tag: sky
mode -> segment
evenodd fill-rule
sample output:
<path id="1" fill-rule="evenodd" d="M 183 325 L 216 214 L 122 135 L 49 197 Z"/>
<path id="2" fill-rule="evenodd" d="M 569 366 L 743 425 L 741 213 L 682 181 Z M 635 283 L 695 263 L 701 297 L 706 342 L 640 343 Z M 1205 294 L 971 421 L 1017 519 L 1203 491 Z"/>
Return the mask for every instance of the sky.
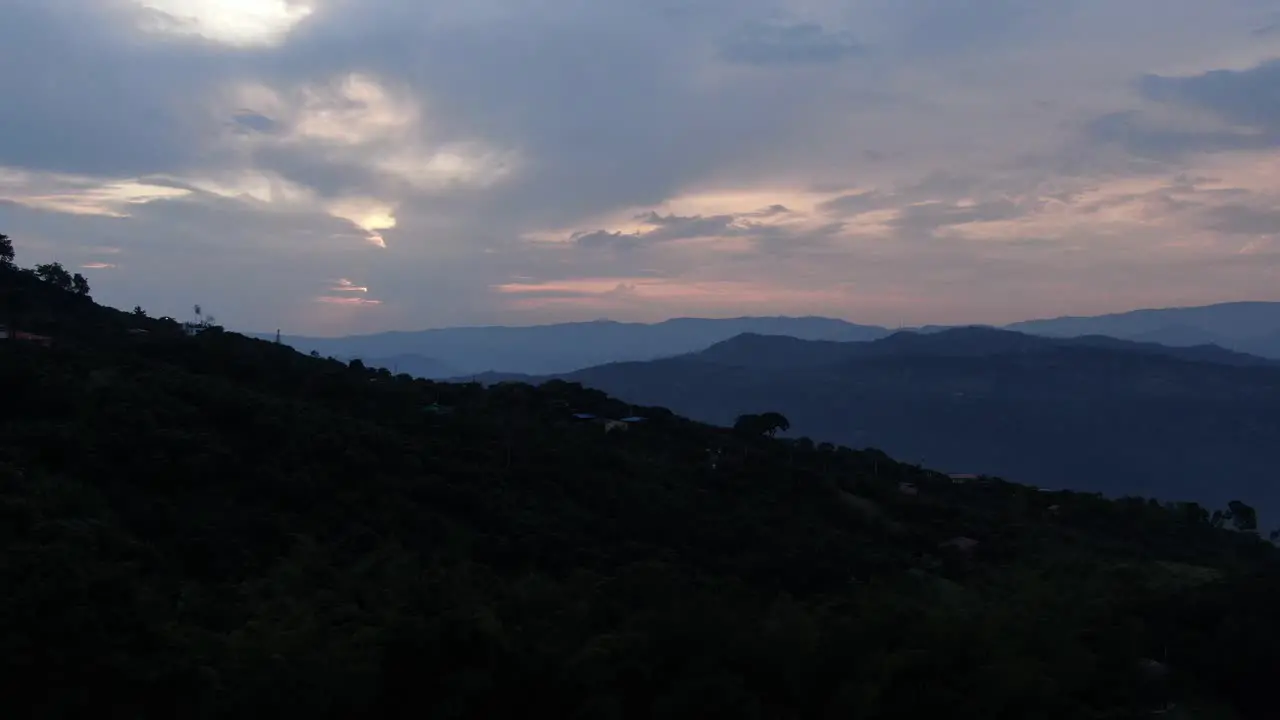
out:
<path id="1" fill-rule="evenodd" d="M 988 322 L 1236 300 L 1280 300 L 1280 0 L 4 0 L 0 5 L 0 232 L 12 236 L 22 266 L 55 260 L 88 276 L 99 302 L 187 319 L 196 303 L 230 329 L 322 335 L 477 324 L 527 324 L 600 319 L 653 321 L 675 316 L 824 315 L 889 326 Z"/>

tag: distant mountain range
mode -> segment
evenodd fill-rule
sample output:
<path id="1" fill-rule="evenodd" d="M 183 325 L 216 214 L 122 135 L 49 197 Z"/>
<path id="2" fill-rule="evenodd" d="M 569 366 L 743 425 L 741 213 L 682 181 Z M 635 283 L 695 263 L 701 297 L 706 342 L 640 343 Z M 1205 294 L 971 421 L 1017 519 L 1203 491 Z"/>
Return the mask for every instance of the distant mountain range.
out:
<path id="1" fill-rule="evenodd" d="M 955 472 L 995 474 L 1042 487 L 1194 499 L 1217 506 L 1237 497 L 1249 497 L 1270 517 L 1280 512 L 1280 362 L 1210 346 L 1179 348 L 1094 336 L 1072 339 L 1039 337 L 977 326 L 926 333 L 899 333 L 873 342 L 841 343 L 746 334 L 684 356 L 646 362 L 612 363 L 558 376 L 638 404 L 664 406 L 699 420 L 730 425 L 738 414 L 778 410 L 790 419 L 793 434 L 862 448 L 871 446 L 908 461 Z M 487 374 L 482 381 L 547 379 L 505 374 Z"/>
<path id="2" fill-rule="evenodd" d="M 730 319 L 678 318 L 654 324 L 603 321 L 520 327 L 463 327 L 330 338 L 288 336 L 282 340 L 297 349 L 345 359 L 360 358 L 367 364 L 392 368 L 424 377 L 443 378 L 491 372 L 544 375 L 562 373 L 613 362 L 650 360 L 695 352 L 744 333 L 838 342 L 870 341 L 885 338 L 896 332 L 888 328 L 819 317 L 746 317 Z M 1014 323 L 1005 329 L 1051 337 L 1100 336 L 1179 347 L 1212 346 L 1280 360 L 1280 303 L 1244 302 L 1197 307 L 1143 310 L 1093 317 L 1067 317 Z M 923 333 L 935 333 L 949 328 L 934 326 L 917 329 Z"/>
<path id="3" fill-rule="evenodd" d="M 462 327 L 332 338 L 282 337 L 282 341 L 303 352 L 316 352 L 341 359 L 361 358 L 366 364 L 389 368 L 400 365 L 401 371 L 432 378 L 444 378 L 492 371 L 539 374 L 561 373 L 610 362 L 653 359 L 689 353 L 744 333 L 783 335 L 806 339 L 853 341 L 870 340 L 886 336 L 891 332 L 883 327 L 859 325 L 841 320 L 815 317 L 748 317 L 732 319 L 678 318 L 654 324 L 601 321 L 521 327 Z M 408 365 L 423 368 L 424 373 L 406 369 Z"/>
<path id="4" fill-rule="evenodd" d="M 1213 344 L 1229 349 L 1280 359 L 1280 302 L 1236 302 L 1197 307 L 1149 309 L 1091 317 L 1064 317 L 1015 323 L 1005 327 L 1011 330 L 1046 336 L 1065 337 L 1084 335 L 1105 335 L 1118 338 L 1177 346 Z"/>

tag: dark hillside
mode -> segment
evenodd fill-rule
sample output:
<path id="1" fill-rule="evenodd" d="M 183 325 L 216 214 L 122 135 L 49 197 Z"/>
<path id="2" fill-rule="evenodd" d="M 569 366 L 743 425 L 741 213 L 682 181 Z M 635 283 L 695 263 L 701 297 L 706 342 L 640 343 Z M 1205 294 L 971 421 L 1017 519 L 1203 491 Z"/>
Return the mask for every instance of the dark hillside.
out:
<path id="1" fill-rule="evenodd" d="M 699 420 L 727 425 L 739 414 L 769 408 L 789 417 L 794 432 L 854 447 L 878 447 L 898 458 L 954 472 L 988 473 L 1043 487 L 1188 499 L 1218 506 L 1237 496 L 1252 499 L 1270 526 L 1280 525 L 1280 487 L 1273 469 L 1280 463 L 1280 368 L 1271 361 L 1214 348 L 1165 348 L 1103 338 L 1044 338 L 991 329 L 966 328 L 923 335 L 904 333 L 871 343 L 828 343 L 755 335 L 741 336 L 694 355 L 644 363 L 616 363 L 561 376 L 633 402 L 662 405 Z"/>
<path id="2" fill-rule="evenodd" d="M 492 717 L 691 718 L 1141 717 L 1167 703 L 1228 706 L 1238 717 L 1257 717 L 1270 688 L 1244 682 L 1277 665 L 1271 611 L 1277 599 L 1277 550 L 1251 533 L 1229 531 L 1201 507 L 1044 492 L 998 481 L 965 483 L 867 451 L 748 435 L 692 422 L 658 408 L 637 408 L 575 384 L 445 384 L 318 358 L 209 327 L 190 337 L 177 323 L 117 312 L 0 268 L 18 326 L 53 337 L 49 347 L 18 340 L 0 343 L 0 588 L 0 642 L 12 717 Z M 646 420 L 612 432 L 574 412 L 614 418 L 635 412 Z M 1167 653 L 1171 689 L 1146 673 L 1140 661 Z"/>

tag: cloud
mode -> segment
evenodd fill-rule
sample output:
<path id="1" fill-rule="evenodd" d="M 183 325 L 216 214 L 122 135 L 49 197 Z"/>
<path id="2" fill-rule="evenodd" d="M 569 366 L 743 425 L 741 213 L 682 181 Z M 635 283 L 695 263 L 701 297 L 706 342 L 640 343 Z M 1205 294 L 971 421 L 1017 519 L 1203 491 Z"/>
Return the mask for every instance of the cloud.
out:
<path id="1" fill-rule="evenodd" d="M 80 265 L 82 269 L 96 270 L 111 269 L 118 267 L 116 264 L 100 262 L 92 262 Z"/>
<path id="2" fill-rule="evenodd" d="M 350 292 L 367 293 L 369 288 L 356 285 L 350 280 L 343 278 L 336 281 L 330 289 L 331 292 Z"/>
<path id="3" fill-rule="evenodd" d="M 1280 132 L 1280 68 L 1280 58 L 1264 62 L 1246 70 L 1219 69 L 1184 77 L 1169 77 L 1153 74 L 1144 75 L 1139 82 L 1139 90 L 1144 97 L 1155 102 L 1173 103 L 1205 109 L 1236 125 L 1241 125 L 1271 133 Z"/>
<path id="4" fill-rule="evenodd" d="M 697 0 L 685 3 L 482 0 L 430 5 L 392 0 L 6 0 L 0 20 L 0 227 L 15 239 L 22 262 L 110 263 L 119 266 L 95 279 L 95 298 L 175 315 L 202 301 L 231 327 L 336 333 L 429 325 L 734 313 L 734 301 L 767 313 L 853 314 L 869 322 L 943 322 L 1109 309 L 1199 298 L 1276 297 L 1270 249 L 1258 240 L 1280 198 L 1276 74 L 1275 13 L 1254 0 L 1068 0 L 1051 4 L 1005 0 L 840 3 L 823 0 Z M 315 278 L 347 278 L 373 295 Z"/>
<path id="5" fill-rule="evenodd" d="M 374 306 L 383 304 L 381 300 L 371 299 L 358 297 L 340 296 L 321 296 L 316 298 L 317 302 L 336 305 L 359 306 Z"/>
<path id="6" fill-rule="evenodd" d="M 1224 204 L 1208 209 L 1205 213 L 1208 228 L 1216 231 L 1230 234 L 1280 236 L 1280 207 L 1256 207 L 1240 204 Z"/>
<path id="7" fill-rule="evenodd" d="M 1115 143 L 1140 156 L 1163 160 L 1184 158 L 1195 153 L 1266 149 L 1280 146 L 1280 95 L 1275 90 L 1280 84 L 1280 59 L 1265 61 L 1244 70 L 1216 69 L 1205 72 L 1178 76 L 1168 76 L 1151 73 L 1142 75 L 1135 83 L 1139 96 L 1156 107 L 1143 110 L 1116 111 L 1097 118 L 1088 126 L 1089 134 L 1098 141 Z"/>
<path id="8" fill-rule="evenodd" d="M 845 194 L 822 203 L 820 207 L 823 211 L 831 214 L 844 216 L 857 215 L 868 211 L 885 207 L 889 201 L 882 193 L 872 190 Z"/>
<path id="9" fill-rule="evenodd" d="M 627 251 L 689 241 L 718 241 L 721 248 L 729 241 L 731 247 L 742 248 L 742 244 L 732 245 L 733 241 L 748 242 L 748 248 L 762 249 L 771 243 L 785 242 L 794 245 L 806 242 L 812 243 L 837 235 L 845 225 L 839 222 L 816 222 L 806 214 L 796 213 L 779 202 L 757 210 L 709 215 L 679 215 L 674 213 L 662 214 L 653 209 L 630 218 L 638 226 L 629 232 L 602 230 L 573 232 L 569 238 L 570 242 L 584 249 Z"/>
<path id="10" fill-rule="evenodd" d="M 901 209 L 896 216 L 888 224 L 900 232 L 932 236 L 940 229 L 973 223 L 1009 220 L 1020 216 L 1027 211 L 1016 202 L 1006 199 L 964 204 L 939 202 L 929 202 L 909 205 Z"/>
<path id="11" fill-rule="evenodd" d="M 189 194 L 188 190 L 138 178 L 99 178 L 47 172 L 33 172 L 15 168 L 0 167 L 0 202 L 9 202 L 37 210 L 118 218 L 129 217 L 130 207 L 157 201 L 183 198 Z"/>
<path id="12" fill-rule="evenodd" d="M 829 32 L 817 23 L 801 23 L 785 24 L 752 22 L 748 24 L 734 37 L 726 41 L 722 48 L 722 56 L 731 62 L 755 65 L 794 65 L 830 63 L 861 55 L 865 52 L 863 46 L 848 32 Z"/>
<path id="13" fill-rule="evenodd" d="M 149 32 L 195 37 L 236 46 L 270 45 L 280 42 L 290 30 L 314 12 L 315 4 L 302 0 L 130 0 L 142 11 L 138 16 L 138 27 Z"/>

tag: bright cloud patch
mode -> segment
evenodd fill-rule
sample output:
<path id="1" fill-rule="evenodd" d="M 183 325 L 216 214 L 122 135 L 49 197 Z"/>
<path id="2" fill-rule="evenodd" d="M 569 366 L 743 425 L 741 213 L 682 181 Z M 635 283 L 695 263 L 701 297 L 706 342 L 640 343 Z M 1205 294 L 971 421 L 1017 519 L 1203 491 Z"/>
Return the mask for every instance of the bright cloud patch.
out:
<path id="1" fill-rule="evenodd" d="M 347 292 L 368 293 L 368 287 L 355 285 L 351 280 L 343 278 L 336 281 L 330 289 L 333 292 Z"/>
<path id="2" fill-rule="evenodd" d="M 315 298 L 315 301 L 324 305 L 357 307 L 364 306 L 377 306 L 382 304 L 381 300 L 368 298 L 369 287 L 358 285 L 348 278 L 338 278 L 327 289 L 327 294 Z"/>
<path id="3" fill-rule="evenodd" d="M 7 201 L 33 209 L 78 215 L 94 215 L 120 218 L 129 216 L 129 207 L 161 200 L 181 198 L 191 194 L 187 189 L 158 185 L 135 179 L 110 179 L 51 173 L 43 173 L 0 167 L 0 200 Z"/>
<path id="4" fill-rule="evenodd" d="M 422 101 L 408 88 L 392 86 L 365 73 L 352 73 L 321 82 L 281 90 L 259 83 L 237 84 L 228 90 L 221 113 L 233 117 L 232 133 L 238 145 L 247 145 L 251 152 L 291 151 L 323 158 L 332 163 L 367 168 L 385 179 L 427 192 L 458 187 L 487 187 L 509 175 L 519 165 L 516 153 L 502 150 L 475 138 L 442 137 L 433 128 Z"/>
<path id="5" fill-rule="evenodd" d="M 307 0 L 132 0 L 147 12 L 143 19 L 142 29 L 153 32 L 202 37 L 216 42 L 240 46 L 278 43 L 298 24 L 314 12 L 314 4 Z"/>
<path id="6" fill-rule="evenodd" d="M 365 232 L 367 242 L 377 247 L 387 248 L 386 241 L 379 231 L 396 227 L 397 223 L 392 206 L 372 198 L 349 198 L 332 202 L 326 207 L 331 216 L 349 221 L 358 228 Z"/>
<path id="7" fill-rule="evenodd" d="M 383 304 L 381 300 L 356 297 L 334 296 L 322 296 L 317 298 L 318 302 L 326 304 L 338 305 L 359 306 L 369 305 L 374 306 Z"/>

